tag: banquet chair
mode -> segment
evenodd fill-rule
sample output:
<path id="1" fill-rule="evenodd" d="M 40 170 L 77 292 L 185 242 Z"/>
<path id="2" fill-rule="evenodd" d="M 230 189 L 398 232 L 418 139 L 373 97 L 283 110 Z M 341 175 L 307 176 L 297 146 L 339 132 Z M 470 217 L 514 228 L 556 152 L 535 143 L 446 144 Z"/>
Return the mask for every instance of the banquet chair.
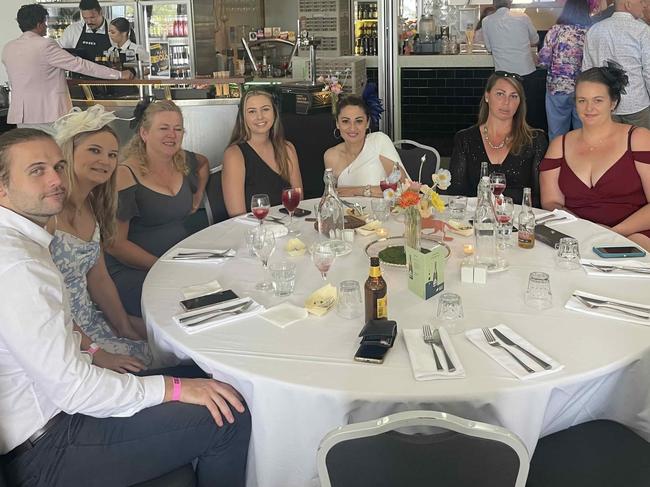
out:
<path id="1" fill-rule="evenodd" d="M 440 166 L 441 160 L 440 154 L 435 148 L 407 139 L 401 139 L 394 143 L 403 165 L 411 180 L 427 184 L 431 184 L 430 176 L 438 170 Z M 410 149 L 403 146 L 412 146 Z M 427 157 L 422 161 L 423 156 Z"/>
<path id="2" fill-rule="evenodd" d="M 209 225 L 223 221 L 229 218 L 225 205 L 223 195 L 221 175 L 221 166 L 218 166 L 210 169 L 210 173 L 206 187 L 204 197 L 204 204 Z"/>
<path id="3" fill-rule="evenodd" d="M 650 487 L 650 443 L 619 423 L 607 420 L 597 420 L 578 425 L 541 438 L 532 457 L 527 487 Z"/>
<path id="4" fill-rule="evenodd" d="M 525 446 L 518 437 L 504 428 L 465 419 L 445 413 L 419 410 L 398 413 L 374 420 L 343 426 L 327 434 L 321 442 L 318 452 L 318 469 L 321 487 L 412 487 L 431 486 L 442 487 L 524 487 L 528 471 L 529 457 Z M 409 432 L 397 431 L 408 427 Z"/>

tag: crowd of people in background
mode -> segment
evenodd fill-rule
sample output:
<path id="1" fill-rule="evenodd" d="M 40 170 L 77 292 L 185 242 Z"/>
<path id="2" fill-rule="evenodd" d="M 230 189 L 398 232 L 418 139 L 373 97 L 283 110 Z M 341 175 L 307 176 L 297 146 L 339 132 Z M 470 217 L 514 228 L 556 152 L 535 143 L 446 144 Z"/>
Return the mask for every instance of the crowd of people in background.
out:
<path id="1" fill-rule="evenodd" d="M 37 4 L 22 6 L 17 15 L 23 35 L 6 46 L 2 54 L 14 92 L 8 120 L 23 127 L 0 136 L 0 256 L 0 280 L 5 304 L 0 309 L 0 416 L 0 451 L 7 456 L 9 477 L 18 482 L 37 474 L 41 486 L 103 473 L 129 484 L 153 478 L 166 469 L 198 460 L 199 479 L 222 478 L 225 485 L 243 485 L 251 423 L 242 398 L 230 385 L 203 377 L 200 370 L 168 371 L 148 377 L 155 368 L 140 307 L 143 282 L 149 270 L 165 252 L 192 233 L 186 221 L 202 205 L 209 176 L 209 160 L 183 148 L 184 124 L 181 109 L 171 101 L 143 102 L 136 111 L 133 139 L 122 149 L 110 124 L 116 116 L 100 106 L 72 111 L 63 71 L 68 70 L 110 78 L 130 76 L 74 57 L 45 36 L 47 11 Z M 482 162 L 507 176 L 506 195 L 520 203 L 524 187 L 532 187 L 533 201 L 549 210 L 561 209 L 610 228 L 650 251 L 650 26 L 650 1 L 616 0 L 596 24 L 586 0 L 567 0 L 558 21 L 547 34 L 538 61 L 548 70 L 546 100 L 549 135 L 527 124 L 526 85 L 536 67 L 529 48 L 539 40 L 529 18 L 511 13 L 509 0 L 496 0 L 493 14 L 483 17 L 480 32 L 496 63 L 480 101 L 477 124 L 456 133 L 450 164 L 452 183 L 446 194 L 475 196 Z M 252 194 L 266 193 L 277 206 L 283 189 L 303 187 L 296 147 L 285 139 L 277 105 L 271 93 L 253 88 L 242 96 L 232 137 L 223 157 L 222 186 L 226 209 L 231 218 L 248 212 Z M 408 178 L 390 138 L 381 132 L 370 133 L 371 115 L 363 97 L 351 95 L 339 99 L 334 122 L 339 143 L 322 154 L 324 167 L 333 170 L 341 196 L 383 197 L 379 182 L 399 168 L 402 180 Z M 105 20 L 95 0 L 82 0 L 82 20 L 64 34 L 63 44 L 76 48 L 84 43 L 108 48 L 138 52 L 127 22 Z M 95 460 L 89 450 L 70 448 L 62 460 L 50 453 L 71 427 L 79 441 L 101 443 L 111 454 Z M 34 431 L 46 427 L 56 432 L 42 449 L 32 446 Z M 127 457 L 130 463 L 146 458 L 146 468 L 116 473 L 114 468 Z M 46 297 L 24 292 L 32 287 L 42 289 Z M 118 452 L 125 441 L 134 442 L 127 452 Z M 173 462 L 164 449 L 175 444 Z M 48 354 L 42 354 L 40 345 L 46 338 Z M 164 441 L 154 434 L 165 429 Z"/>

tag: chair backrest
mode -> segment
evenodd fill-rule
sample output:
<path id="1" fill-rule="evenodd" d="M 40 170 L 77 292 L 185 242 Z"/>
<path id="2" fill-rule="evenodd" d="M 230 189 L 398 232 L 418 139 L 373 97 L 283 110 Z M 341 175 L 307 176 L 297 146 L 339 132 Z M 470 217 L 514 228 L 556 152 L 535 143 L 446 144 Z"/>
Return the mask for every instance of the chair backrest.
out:
<path id="1" fill-rule="evenodd" d="M 468 420 L 442 412 L 424 411 L 408 411 L 373 420 L 341 427 L 327 434 L 321 443 L 318 453 L 318 469 L 322 487 L 353 487 L 425 486 L 430 485 L 438 487 L 524 487 L 528 473 L 529 456 L 525 446 L 517 436 L 501 427 Z M 417 433 L 407 434 L 395 430 L 416 427 Z M 428 428 L 426 434 L 420 433 L 423 426 Z M 434 432 L 429 431 L 431 427 L 436 428 Z"/>
<path id="2" fill-rule="evenodd" d="M 204 204 L 209 224 L 211 225 L 225 220 L 229 218 L 225 205 L 222 188 L 221 167 L 216 167 L 211 169 L 204 195 Z"/>
<path id="3" fill-rule="evenodd" d="M 402 139 L 394 142 L 395 147 L 409 176 L 414 181 L 418 181 L 427 184 L 431 184 L 430 176 L 438 170 L 440 166 L 441 160 L 440 154 L 435 148 L 407 139 Z M 410 149 L 403 146 L 412 146 Z"/>

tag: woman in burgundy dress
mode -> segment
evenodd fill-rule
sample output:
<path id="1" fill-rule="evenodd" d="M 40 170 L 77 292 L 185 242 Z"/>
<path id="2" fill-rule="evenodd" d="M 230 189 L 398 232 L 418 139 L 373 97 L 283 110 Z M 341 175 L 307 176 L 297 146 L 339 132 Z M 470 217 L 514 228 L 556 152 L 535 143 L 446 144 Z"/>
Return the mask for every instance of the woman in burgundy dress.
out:
<path id="1" fill-rule="evenodd" d="M 541 206 L 548 210 L 563 208 L 580 217 L 608 227 L 650 251 L 650 130 L 613 122 L 611 115 L 618 104 L 628 80 L 624 71 L 616 63 L 609 62 L 608 66 L 592 68 L 582 73 L 576 80 L 576 108 L 584 128 L 574 130 L 553 140 L 540 166 Z"/>

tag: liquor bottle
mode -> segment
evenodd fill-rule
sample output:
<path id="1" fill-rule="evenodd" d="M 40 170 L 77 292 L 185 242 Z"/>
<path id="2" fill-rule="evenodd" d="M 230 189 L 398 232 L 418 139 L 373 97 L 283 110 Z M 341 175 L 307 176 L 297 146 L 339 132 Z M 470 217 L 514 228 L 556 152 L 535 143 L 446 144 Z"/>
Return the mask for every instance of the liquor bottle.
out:
<path id="1" fill-rule="evenodd" d="M 475 258 L 477 264 L 483 264 L 490 268 L 496 267 L 497 263 L 496 231 L 497 223 L 497 219 L 492 202 L 492 194 L 490 188 L 489 177 L 484 176 L 479 184 L 480 190 L 474 222 L 475 248 Z"/>
<path id="2" fill-rule="evenodd" d="M 382 276 L 378 257 L 370 257 L 370 265 L 369 276 L 365 283 L 364 289 L 365 293 L 365 322 L 375 319 L 387 319 L 387 285 Z"/>
<path id="3" fill-rule="evenodd" d="M 523 192 L 522 209 L 518 216 L 518 245 L 520 248 L 529 249 L 533 248 L 535 243 L 535 216 L 532 210 L 532 203 L 531 188 L 524 188 Z"/>

